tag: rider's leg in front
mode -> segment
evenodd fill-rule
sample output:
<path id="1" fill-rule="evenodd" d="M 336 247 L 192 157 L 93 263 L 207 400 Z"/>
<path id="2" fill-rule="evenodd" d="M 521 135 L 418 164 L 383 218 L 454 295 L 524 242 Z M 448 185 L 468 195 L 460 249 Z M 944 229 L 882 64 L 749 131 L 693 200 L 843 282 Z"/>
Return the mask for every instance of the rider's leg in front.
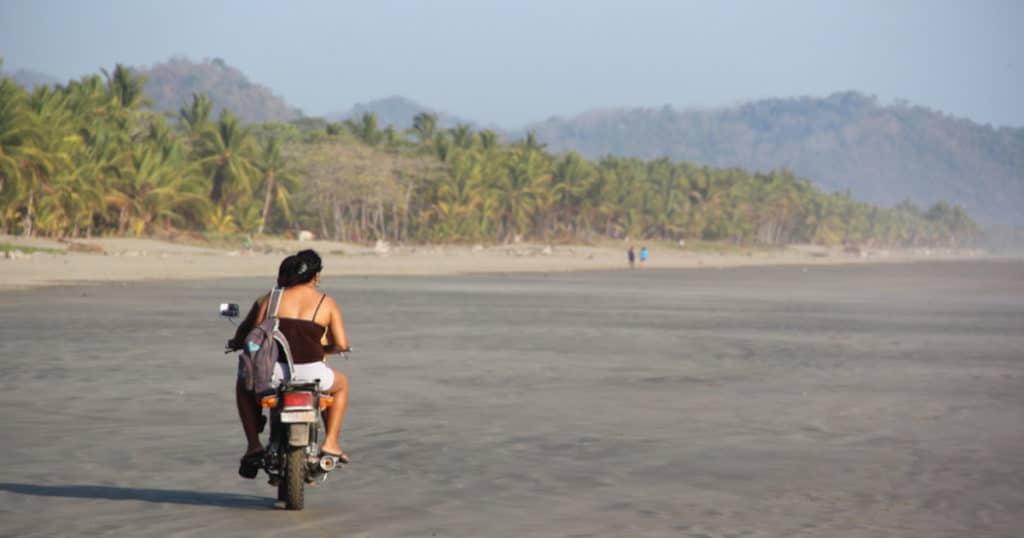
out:
<path id="1" fill-rule="evenodd" d="M 327 392 L 333 396 L 333 402 L 325 412 L 326 432 L 325 439 L 321 449 L 324 452 L 342 455 L 342 461 L 348 461 L 347 455 L 342 452 L 339 445 L 339 435 L 347 403 L 349 389 L 347 377 L 342 372 L 332 369 L 334 373 L 334 382 Z"/>
<path id="2" fill-rule="evenodd" d="M 263 449 L 260 441 L 258 429 L 258 419 L 260 412 L 259 404 L 254 395 L 251 391 L 246 390 L 241 380 L 236 382 L 236 403 L 240 420 L 246 437 L 247 443 L 246 455 L 258 452 Z"/>

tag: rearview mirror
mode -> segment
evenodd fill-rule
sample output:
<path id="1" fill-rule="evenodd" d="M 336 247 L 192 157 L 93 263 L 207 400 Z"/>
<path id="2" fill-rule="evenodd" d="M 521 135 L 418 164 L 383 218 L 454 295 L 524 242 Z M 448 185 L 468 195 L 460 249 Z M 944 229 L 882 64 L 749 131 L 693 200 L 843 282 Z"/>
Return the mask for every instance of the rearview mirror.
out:
<path id="1" fill-rule="evenodd" d="M 220 306 L 220 315 L 225 317 L 232 318 L 239 316 L 239 305 L 234 303 L 222 303 Z"/>

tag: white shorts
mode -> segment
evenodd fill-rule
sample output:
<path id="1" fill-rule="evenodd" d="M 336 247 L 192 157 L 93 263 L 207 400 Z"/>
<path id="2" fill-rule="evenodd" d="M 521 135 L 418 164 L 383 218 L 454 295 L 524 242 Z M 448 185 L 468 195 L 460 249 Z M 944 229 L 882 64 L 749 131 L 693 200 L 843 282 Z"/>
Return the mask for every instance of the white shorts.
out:
<path id="1" fill-rule="evenodd" d="M 334 381 L 334 372 L 324 361 L 318 361 L 314 363 L 295 364 L 295 380 L 303 380 L 307 381 L 320 380 L 319 386 L 321 391 L 326 393 L 331 387 Z M 292 376 L 286 375 L 286 365 L 277 361 L 274 366 L 272 378 L 272 382 L 273 386 L 277 386 L 282 380 L 290 380 Z"/>

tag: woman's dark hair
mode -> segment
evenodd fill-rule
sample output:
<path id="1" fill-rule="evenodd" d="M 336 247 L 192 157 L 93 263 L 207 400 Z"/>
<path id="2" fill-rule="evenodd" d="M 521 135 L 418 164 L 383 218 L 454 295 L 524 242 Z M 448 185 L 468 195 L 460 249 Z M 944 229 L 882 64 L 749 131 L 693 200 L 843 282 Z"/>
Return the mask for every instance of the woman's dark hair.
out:
<path id="1" fill-rule="evenodd" d="M 285 288 L 308 282 L 314 279 L 317 273 L 322 270 L 322 261 L 319 255 L 313 249 L 307 249 L 285 258 L 280 264 L 277 282 L 277 286 Z"/>

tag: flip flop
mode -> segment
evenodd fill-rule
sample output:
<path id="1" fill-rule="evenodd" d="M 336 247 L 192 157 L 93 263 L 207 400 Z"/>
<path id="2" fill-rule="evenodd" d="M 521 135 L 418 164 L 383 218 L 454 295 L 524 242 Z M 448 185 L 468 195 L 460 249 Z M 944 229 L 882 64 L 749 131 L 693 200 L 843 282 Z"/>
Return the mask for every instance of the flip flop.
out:
<path id="1" fill-rule="evenodd" d="M 238 473 L 241 477 L 248 479 L 253 479 L 257 476 L 258 472 L 262 467 L 265 454 L 265 450 L 261 450 L 246 455 L 241 458 Z"/>

